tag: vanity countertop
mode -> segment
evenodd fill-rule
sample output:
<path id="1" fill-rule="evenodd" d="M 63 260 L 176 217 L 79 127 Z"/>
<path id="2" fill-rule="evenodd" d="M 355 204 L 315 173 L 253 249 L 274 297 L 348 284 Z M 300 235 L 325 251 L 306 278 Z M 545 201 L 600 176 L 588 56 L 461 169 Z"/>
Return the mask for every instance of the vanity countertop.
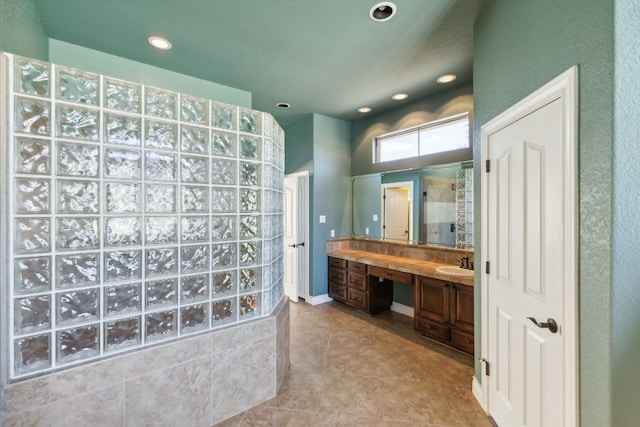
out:
<path id="1" fill-rule="evenodd" d="M 399 271 L 421 276 L 430 277 L 456 283 L 472 286 L 474 285 L 474 277 L 463 277 L 455 275 L 444 274 L 436 271 L 437 267 L 452 265 L 439 262 L 416 259 L 393 255 L 383 254 L 369 251 L 346 248 L 328 250 L 328 256 L 334 257 Z"/>

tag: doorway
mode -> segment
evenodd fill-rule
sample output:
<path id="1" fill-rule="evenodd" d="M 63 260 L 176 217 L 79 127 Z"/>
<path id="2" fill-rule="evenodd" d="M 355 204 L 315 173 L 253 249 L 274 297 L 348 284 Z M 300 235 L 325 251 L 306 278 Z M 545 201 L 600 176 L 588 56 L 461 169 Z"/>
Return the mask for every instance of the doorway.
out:
<path id="1" fill-rule="evenodd" d="M 285 175 L 284 256 L 284 292 L 292 301 L 296 301 L 300 298 L 307 299 L 309 287 L 309 238 L 309 171 Z"/>
<path id="2" fill-rule="evenodd" d="M 382 184 L 381 189 L 382 194 L 381 235 L 383 239 L 389 240 L 406 242 L 413 239 L 413 182 L 408 181 L 394 183 Z"/>
<path id="3" fill-rule="evenodd" d="M 577 155 L 577 70 L 575 66 L 482 127 L 482 161 L 486 168 L 482 176 L 482 260 L 485 264 L 481 290 L 482 344 L 481 357 L 484 364 L 481 404 L 500 426 L 524 425 L 529 426 L 578 426 L 578 402 L 577 233 Z"/>

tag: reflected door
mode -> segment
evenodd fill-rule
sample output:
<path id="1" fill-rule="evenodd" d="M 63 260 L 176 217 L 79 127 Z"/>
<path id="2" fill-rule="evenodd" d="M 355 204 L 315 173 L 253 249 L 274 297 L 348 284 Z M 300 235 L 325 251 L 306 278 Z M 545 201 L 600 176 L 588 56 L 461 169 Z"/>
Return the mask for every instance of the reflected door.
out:
<path id="1" fill-rule="evenodd" d="M 384 207 L 383 237 L 387 239 L 405 241 L 409 241 L 410 207 L 410 197 L 409 188 L 405 187 L 391 187 L 384 189 L 383 199 Z"/>

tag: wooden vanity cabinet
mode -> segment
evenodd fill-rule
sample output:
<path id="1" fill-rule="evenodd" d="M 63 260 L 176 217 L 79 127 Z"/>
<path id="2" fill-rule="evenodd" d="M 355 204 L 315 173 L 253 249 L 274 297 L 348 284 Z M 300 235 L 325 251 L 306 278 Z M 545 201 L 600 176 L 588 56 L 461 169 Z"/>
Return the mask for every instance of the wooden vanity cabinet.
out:
<path id="1" fill-rule="evenodd" d="M 328 260 L 328 295 L 335 300 L 346 303 L 348 295 L 347 290 L 347 261 L 339 258 L 329 257 Z"/>
<path id="2" fill-rule="evenodd" d="M 371 314 L 375 314 L 389 309 L 391 305 L 393 297 L 393 281 L 371 276 L 367 270 L 367 265 L 354 261 L 349 261 L 339 258 L 329 257 L 329 296 L 335 300 L 344 303 L 364 312 Z"/>
<path id="3" fill-rule="evenodd" d="M 416 276 L 415 281 L 415 328 L 424 335 L 465 352 L 473 355 L 474 349 L 474 320 L 473 287 L 467 285 L 452 283 L 428 277 Z"/>

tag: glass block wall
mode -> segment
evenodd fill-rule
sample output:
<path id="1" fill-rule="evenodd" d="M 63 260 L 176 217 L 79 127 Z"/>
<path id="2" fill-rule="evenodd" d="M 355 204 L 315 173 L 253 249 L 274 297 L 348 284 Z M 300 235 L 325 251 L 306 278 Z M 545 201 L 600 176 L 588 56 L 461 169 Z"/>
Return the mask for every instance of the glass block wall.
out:
<path id="1" fill-rule="evenodd" d="M 7 221 L 3 226 L 3 264 L 11 267 L 2 271 L 3 306 L 10 344 L 1 346 L 9 353 L 10 379 L 22 378 L 156 343 L 270 314 L 283 294 L 283 233 L 284 133 L 269 114 L 11 55 L 2 54 L 4 116 L 2 139 L 2 192 L 8 201 L 1 208 Z"/>
<path id="2" fill-rule="evenodd" d="M 456 248 L 467 249 L 474 249 L 473 232 L 473 168 L 465 168 L 457 171 L 456 180 Z"/>

